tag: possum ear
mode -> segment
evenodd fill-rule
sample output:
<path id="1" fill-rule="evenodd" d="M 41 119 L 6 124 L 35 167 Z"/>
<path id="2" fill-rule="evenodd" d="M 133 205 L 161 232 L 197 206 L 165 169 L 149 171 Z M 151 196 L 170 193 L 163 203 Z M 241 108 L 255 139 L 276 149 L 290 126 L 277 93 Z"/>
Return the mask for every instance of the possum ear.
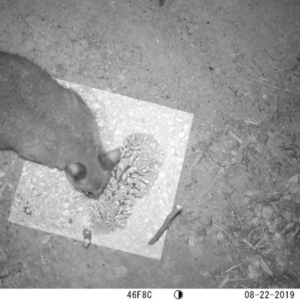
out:
<path id="1" fill-rule="evenodd" d="M 106 170 L 112 170 L 119 161 L 121 157 L 121 153 L 120 149 L 116 149 L 103 154 L 99 154 L 98 157 L 99 162 L 102 167 Z"/>
<path id="2" fill-rule="evenodd" d="M 65 168 L 65 172 L 69 175 L 76 181 L 78 181 L 83 179 L 86 177 L 87 173 L 86 167 L 82 164 L 80 163 L 69 163 Z"/>

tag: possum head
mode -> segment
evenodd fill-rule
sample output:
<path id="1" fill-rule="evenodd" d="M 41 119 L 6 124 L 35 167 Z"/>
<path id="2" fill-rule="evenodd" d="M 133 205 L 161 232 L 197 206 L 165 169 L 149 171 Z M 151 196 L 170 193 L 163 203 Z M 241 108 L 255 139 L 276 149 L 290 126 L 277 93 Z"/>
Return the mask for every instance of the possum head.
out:
<path id="1" fill-rule="evenodd" d="M 27 160 L 60 170 L 64 170 L 68 179 L 75 189 L 92 198 L 98 198 L 110 177 L 111 171 L 120 159 L 120 150 L 115 150 L 105 153 L 100 140 L 99 129 L 94 115 L 81 96 L 74 91 L 63 86 L 53 79 L 50 74 L 26 58 L 21 56 L 0 51 L 0 150 L 11 150 L 15 152 L 21 157 Z"/>
<path id="2" fill-rule="evenodd" d="M 66 177 L 76 190 L 81 192 L 90 198 L 97 199 L 99 198 L 111 175 L 111 172 L 115 166 L 119 161 L 121 156 L 121 152 L 119 149 L 115 149 L 106 153 L 94 153 L 95 156 L 94 159 L 89 158 L 85 160 L 78 162 L 72 162 L 67 164 L 65 168 Z"/>

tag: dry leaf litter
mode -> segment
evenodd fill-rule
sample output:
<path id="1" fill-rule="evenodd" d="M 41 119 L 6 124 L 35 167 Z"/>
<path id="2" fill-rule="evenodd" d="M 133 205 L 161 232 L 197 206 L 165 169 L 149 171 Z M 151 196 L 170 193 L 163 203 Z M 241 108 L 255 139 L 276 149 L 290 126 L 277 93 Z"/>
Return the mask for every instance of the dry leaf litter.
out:
<path id="1" fill-rule="evenodd" d="M 205 263 L 208 273 L 202 275 L 212 277 L 219 283 L 219 287 L 270 288 L 294 288 L 300 286 L 300 165 L 300 130 L 299 123 L 300 117 L 299 100 L 292 99 L 284 101 L 274 101 L 274 114 L 270 115 L 268 109 L 260 122 L 233 118 L 224 118 L 220 122 L 220 127 L 205 140 L 197 143 L 192 150 L 199 155 L 190 162 L 190 168 L 194 181 L 185 186 L 190 189 L 195 186 L 194 182 L 199 181 L 204 170 L 211 170 L 205 176 L 212 176 L 216 179 L 211 185 L 211 191 L 205 195 L 206 202 L 210 202 L 210 205 L 222 205 L 222 209 L 211 210 L 208 216 L 207 209 L 201 208 L 201 202 L 185 215 L 190 233 L 188 244 L 193 258 Z"/>

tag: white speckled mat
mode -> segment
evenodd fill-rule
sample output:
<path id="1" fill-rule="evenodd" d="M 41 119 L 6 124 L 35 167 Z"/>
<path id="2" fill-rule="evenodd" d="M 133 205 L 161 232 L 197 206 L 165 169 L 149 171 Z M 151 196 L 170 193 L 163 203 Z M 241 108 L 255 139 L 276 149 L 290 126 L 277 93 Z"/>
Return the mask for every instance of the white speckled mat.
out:
<path id="1" fill-rule="evenodd" d="M 80 241 L 84 240 L 83 231 L 89 229 L 92 234 L 92 243 L 98 245 L 157 259 L 161 258 L 164 243 L 165 235 L 153 246 L 148 245 L 149 241 L 160 227 L 172 208 L 178 184 L 193 118 L 192 114 L 96 89 L 59 80 L 61 84 L 78 92 L 95 113 L 100 130 L 101 139 L 106 150 L 111 150 L 122 145 L 127 137 L 136 133 L 142 133 L 152 136 L 158 143 L 165 155 L 157 177 L 146 196 L 137 198 L 132 208 L 132 212 L 126 223 L 126 226 L 109 233 L 103 233 L 93 226 L 93 214 L 91 214 L 91 199 L 84 198 L 81 194 L 73 190 L 65 177 L 64 173 L 29 162 L 25 162 L 19 184 L 11 210 L 9 221 L 21 225 L 72 238 Z"/>

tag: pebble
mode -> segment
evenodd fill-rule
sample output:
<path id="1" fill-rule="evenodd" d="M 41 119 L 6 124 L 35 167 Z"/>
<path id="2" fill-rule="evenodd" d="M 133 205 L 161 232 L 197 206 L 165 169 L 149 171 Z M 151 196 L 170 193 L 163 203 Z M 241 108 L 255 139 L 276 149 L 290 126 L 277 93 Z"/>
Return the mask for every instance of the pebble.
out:
<path id="1" fill-rule="evenodd" d="M 197 243 L 197 239 L 193 236 L 190 236 L 189 238 L 189 242 L 188 243 L 189 247 L 193 248 L 194 247 L 195 247 Z"/>
<path id="2" fill-rule="evenodd" d="M 224 241 L 224 236 L 222 232 L 220 230 L 216 236 L 219 241 Z"/>
<path id="3" fill-rule="evenodd" d="M 262 210 L 261 214 L 264 219 L 269 220 L 272 218 L 273 212 L 273 208 L 269 206 L 264 206 L 262 209 Z"/>

